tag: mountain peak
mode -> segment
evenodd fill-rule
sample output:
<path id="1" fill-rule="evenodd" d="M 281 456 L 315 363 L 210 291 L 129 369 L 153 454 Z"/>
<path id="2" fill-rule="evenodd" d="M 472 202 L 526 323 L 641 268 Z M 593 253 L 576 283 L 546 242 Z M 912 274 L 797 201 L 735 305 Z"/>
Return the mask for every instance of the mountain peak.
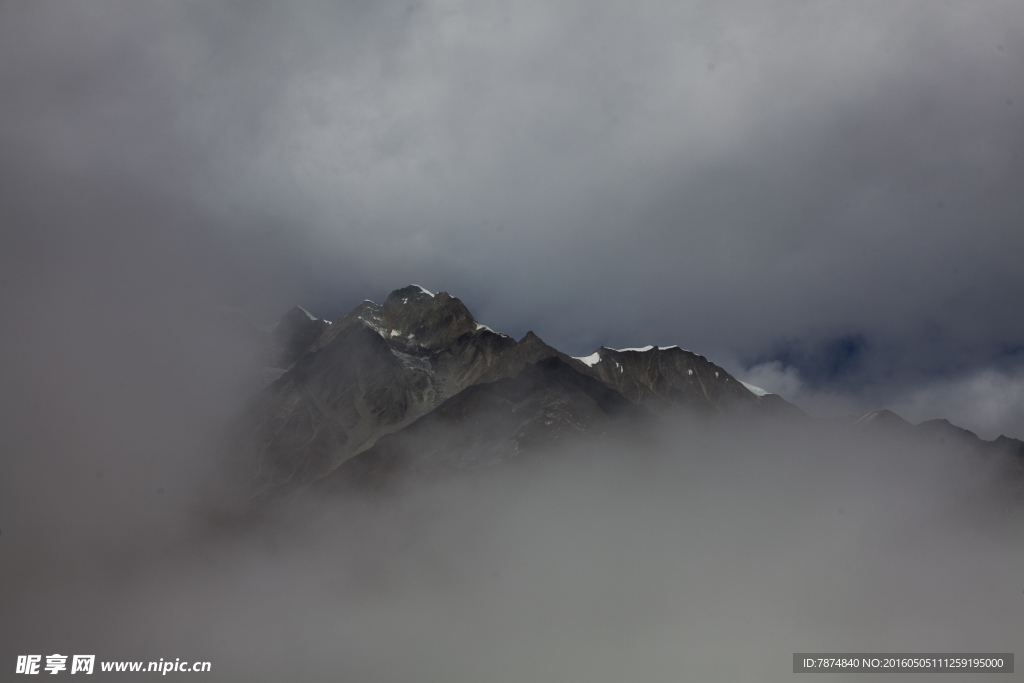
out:
<path id="1" fill-rule="evenodd" d="M 879 426 L 892 429 L 908 429 L 913 427 L 913 425 L 891 410 L 885 409 L 880 409 L 869 412 L 856 419 L 855 425 L 866 425 Z"/>
<path id="2" fill-rule="evenodd" d="M 431 348 L 446 346 L 463 334 L 477 332 L 477 322 L 463 303 L 458 299 L 444 292 L 434 294 L 418 285 L 410 285 L 391 292 L 381 309 L 381 320 L 393 336 L 401 336 L 412 339 L 419 345 Z"/>
<path id="3" fill-rule="evenodd" d="M 419 285 L 411 284 L 404 287 L 392 291 L 387 298 L 385 304 L 390 301 L 397 300 L 401 300 L 402 304 L 407 304 L 411 301 L 415 303 L 426 301 L 434 299 L 436 295 Z M 438 295 L 448 296 L 446 293 L 442 292 Z"/>
<path id="4" fill-rule="evenodd" d="M 381 436 L 401 432 L 454 397 L 463 396 L 450 406 L 472 406 L 482 416 L 493 408 L 511 431 L 493 443 L 527 445 L 520 435 L 567 437 L 577 428 L 597 433 L 610 418 L 602 406 L 612 403 L 636 406 L 640 413 L 676 407 L 709 413 L 732 412 L 760 405 L 760 399 L 707 359 L 671 346 L 615 350 L 602 346 L 592 359 L 574 360 L 544 342 L 532 329 L 517 341 L 479 324 L 460 299 L 413 284 L 392 291 L 381 306 L 366 299 L 332 324 L 316 318 L 300 307 L 290 310 L 277 331 L 278 345 L 287 351 L 280 367 L 288 368 L 252 408 L 250 426 L 260 474 L 255 488 L 267 490 L 292 482 L 309 482 L 326 475 L 345 461 L 372 448 Z M 470 386 L 491 386 L 462 395 Z M 476 399 L 487 399 L 486 405 L 476 406 Z M 507 414 L 509 405 L 521 406 Z"/>
<path id="5" fill-rule="evenodd" d="M 275 366 L 283 368 L 288 367 L 311 348 L 321 334 L 329 327 L 330 323 L 316 317 L 300 306 L 296 305 L 285 314 L 271 333 Z"/>
<path id="6" fill-rule="evenodd" d="M 528 331 L 518 343 L 531 345 L 536 344 L 545 344 L 532 330 Z"/>

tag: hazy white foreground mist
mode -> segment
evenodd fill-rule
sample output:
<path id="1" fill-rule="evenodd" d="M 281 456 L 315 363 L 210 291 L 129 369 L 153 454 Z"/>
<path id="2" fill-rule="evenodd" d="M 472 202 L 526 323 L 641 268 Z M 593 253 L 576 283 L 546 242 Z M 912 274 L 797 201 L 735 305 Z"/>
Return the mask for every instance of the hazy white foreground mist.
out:
<path id="1" fill-rule="evenodd" d="M 107 546 L 81 545 L 71 557 L 39 538 L 3 567 L 5 585 L 18 588 L 5 597 L 4 667 L 13 653 L 96 653 L 99 659 L 182 659 L 212 661 L 211 681 L 789 681 L 794 651 L 1014 651 L 1024 633 L 1024 522 L 1018 494 L 1003 484 L 998 463 L 973 460 L 951 448 L 925 449 L 884 437 L 856 437 L 832 428 L 798 432 L 777 424 L 736 428 L 686 422 L 640 444 L 592 444 L 532 462 L 441 482 L 415 484 L 374 498 L 326 499 L 305 495 L 276 507 L 268 519 L 242 530 L 212 531 L 193 516 L 170 533 L 166 522 L 152 535 L 132 525 Z"/>

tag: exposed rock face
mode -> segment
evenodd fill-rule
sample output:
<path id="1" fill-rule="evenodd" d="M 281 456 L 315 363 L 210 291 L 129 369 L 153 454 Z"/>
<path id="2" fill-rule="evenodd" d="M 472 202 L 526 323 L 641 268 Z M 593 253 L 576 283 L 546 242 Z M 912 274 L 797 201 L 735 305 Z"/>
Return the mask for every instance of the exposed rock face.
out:
<path id="1" fill-rule="evenodd" d="M 619 424 L 639 421 L 650 413 L 595 379 L 581 374 L 559 358 L 551 357 L 526 366 L 516 376 L 469 387 L 405 429 L 382 438 L 371 448 L 345 462 L 324 484 L 332 488 L 354 485 L 361 487 L 383 485 L 393 478 L 408 474 L 427 475 L 485 467 L 528 453 L 537 453 L 581 435 L 600 436 Z"/>
<path id="2" fill-rule="evenodd" d="M 380 434 L 397 429 L 432 407 L 439 398 L 426 363 L 397 355 L 377 332 L 365 326 L 355 325 L 343 330 L 325 346 L 305 355 L 287 372 L 262 393 L 251 414 L 255 440 L 260 450 L 259 486 L 274 486 L 293 481 L 312 480 L 330 471 L 351 455 L 371 445 Z"/>
<path id="3" fill-rule="evenodd" d="M 260 395 L 248 417 L 250 445 L 258 454 L 257 490 L 265 490 L 285 484 L 311 482 L 331 472 L 347 459 L 371 447 L 382 436 L 397 431 L 471 385 L 515 376 L 528 364 L 552 357 L 570 360 L 530 332 L 519 342 L 477 323 L 461 301 L 444 293 L 432 294 L 414 285 L 392 292 L 383 307 L 366 300 L 332 325 L 314 318 L 296 306 L 279 325 L 283 362 L 298 354 L 290 369 Z"/>
<path id="4" fill-rule="evenodd" d="M 575 366 L 579 371 L 598 379 L 633 402 L 655 410 L 680 407 L 719 413 L 740 407 L 755 408 L 761 400 L 722 368 L 710 362 L 706 358 L 677 347 L 617 350 L 602 347 L 585 360 L 573 359 Z"/>
<path id="5" fill-rule="evenodd" d="M 390 328 L 392 334 L 396 331 L 403 337 L 423 347 L 434 349 L 448 346 L 463 335 L 478 332 L 478 324 L 461 301 L 443 292 L 434 295 L 413 284 L 391 293 L 381 308 L 380 317 L 385 326 Z"/>

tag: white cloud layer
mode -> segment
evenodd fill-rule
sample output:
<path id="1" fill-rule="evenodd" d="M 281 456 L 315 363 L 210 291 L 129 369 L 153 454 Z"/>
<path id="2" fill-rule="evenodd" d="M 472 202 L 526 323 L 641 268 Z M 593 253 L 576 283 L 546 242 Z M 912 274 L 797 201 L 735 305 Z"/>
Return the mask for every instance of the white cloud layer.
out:
<path id="1" fill-rule="evenodd" d="M 1002 434 L 1016 438 L 1024 438 L 1024 371 L 1019 369 L 1014 372 L 1001 372 L 994 370 L 987 370 L 961 378 L 934 382 L 897 401 L 892 408 L 908 419 L 915 422 L 935 418 L 946 418 L 986 439 L 991 440 Z"/>
<path id="2" fill-rule="evenodd" d="M 802 382 L 798 369 L 778 361 L 772 361 L 754 366 L 739 374 L 745 381 L 777 394 L 817 417 L 832 417 L 862 413 L 881 408 L 891 409 L 914 424 L 930 419 L 945 418 L 960 427 L 971 430 L 984 439 L 991 440 L 1001 435 L 1024 439 L 1024 369 L 1004 370 L 989 369 L 956 378 L 939 380 L 908 392 L 882 398 L 876 393 L 866 392 L 858 393 L 815 389 Z"/>

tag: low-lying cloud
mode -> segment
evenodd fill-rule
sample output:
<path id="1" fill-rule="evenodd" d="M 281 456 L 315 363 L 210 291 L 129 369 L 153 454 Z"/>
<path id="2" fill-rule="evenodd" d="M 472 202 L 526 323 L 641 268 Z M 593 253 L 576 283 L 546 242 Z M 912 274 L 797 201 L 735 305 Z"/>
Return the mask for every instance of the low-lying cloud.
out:
<path id="1" fill-rule="evenodd" d="M 753 366 L 737 373 L 744 381 L 784 397 L 815 417 L 862 415 L 871 410 L 884 408 L 892 410 L 913 423 L 940 418 L 952 420 L 957 426 L 973 431 L 985 440 L 992 440 L 1003 434 L 1017 439 L 1024 434 L 1024 373 L 1019 369 L 996 370 L 990 369 L 958 377 L 933 381 L 924 386 L 898 393 L 890 390 L 888 396 L 869 389 L 862 392 L 844 391 L 840 388 L 816 386 L 804 382 L 799 369 L 779 361 L 771 361 Z"/>
<path id="2" fill-rule="evenodd" d="M 4 616 L 18 624 L 3 640 L 11 652 L 94 652 L 104 659 L 184 659 L 211 661 L 215 681 L 337 680 L 562 681 L 792 680 L 791 656 L 794 651 L 1013 651 L 1023 630 L 1023 510 L 998 463 L 973 460 L 960 451 L 823 428 L 801 431 L 770 424 L 743 430 L 682 422 L 646 444 L 595 443 L 530 463 L 401 488 L 376 498 L 292 498 L 262 522 L 229 533 L 189 532 L 157 543 L 136 537 L 132 563 L 115 560 L 116 549 L 86 548 L 60 570 L 20 577 L 18 595 L 8 597 Z M 20 572 L 32 558 L 20 557 L 4 568 Z"/>
<path id="3" fill-rule="evenodd" d="M 934 382 L 895 402 L 893 409 L 913 421 L 957 415 L 958 426 L 974 431 L 982 438 L 992 440 L 1002 433 L 1019 438 L 1024 431 L 1024 371 L 1008 372 L 987 370 L 961 378 Z"/>

